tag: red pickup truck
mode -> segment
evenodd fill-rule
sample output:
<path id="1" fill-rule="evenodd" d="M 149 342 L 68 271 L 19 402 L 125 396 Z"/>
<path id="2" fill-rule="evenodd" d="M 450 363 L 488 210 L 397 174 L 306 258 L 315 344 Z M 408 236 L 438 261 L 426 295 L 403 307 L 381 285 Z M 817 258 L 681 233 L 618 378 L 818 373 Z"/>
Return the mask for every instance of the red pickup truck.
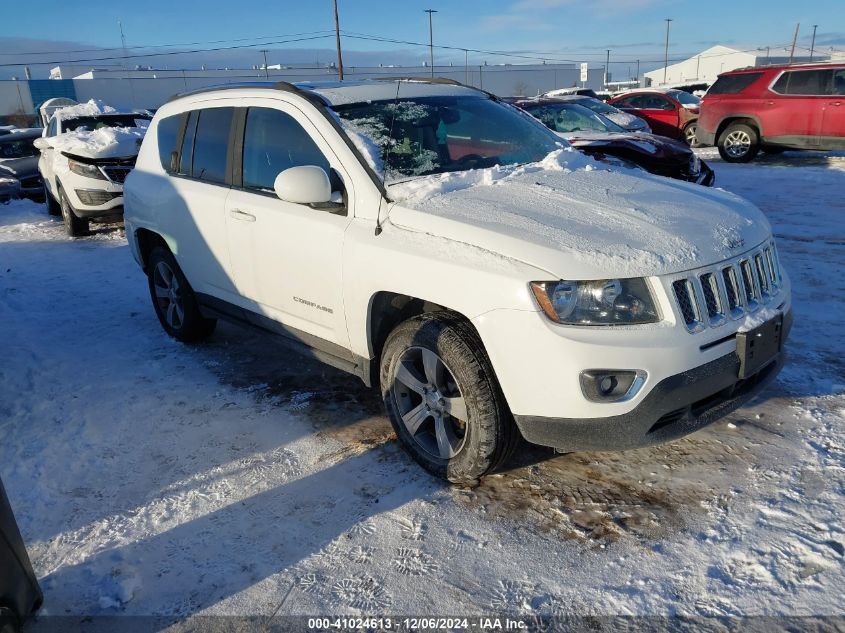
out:
<path id="1" fill-rule="evenodd" d="M 845 62 L 744 68 L 721 74 L 702 100 L 697 131 L 698 143 L 717 146 L 723 159 L 728 162 L 749 162 L 761 151 L 777 154 L 785 149 L 828 150 L 845 149 Z"/>

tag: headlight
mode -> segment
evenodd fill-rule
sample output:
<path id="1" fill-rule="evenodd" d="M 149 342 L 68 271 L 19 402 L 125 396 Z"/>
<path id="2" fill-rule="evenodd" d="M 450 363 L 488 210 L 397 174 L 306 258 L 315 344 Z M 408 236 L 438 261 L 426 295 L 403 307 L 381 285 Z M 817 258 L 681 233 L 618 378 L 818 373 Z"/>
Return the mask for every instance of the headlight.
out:
<path id="1" fill-rule="evenodd" d="M 701 159 L 697 154 L 693 153 L 690 159 L 690 163 L 689 167 L 690 175 L 696 176 L 700 174 L 701 170 Z"/>
<path id="2" fill-rule="evenodd" d="M 70 171 L 74 173 L 88 178 L 106 180 L 106 178 L 97 166 L 76 161 L 72 159 L 68 159 L 68 166 Z"/>
<path id="3" fill-rule="evenodd" d="M 538 303 L 548 318 L 557 323 L 580 325 L 622 325 L 651 323 L 659 321 L 658 313 L 645 281 L 641 278 L 611 279 L 591 281 L 573 281 L 531 282 L 530 287 Z"/>

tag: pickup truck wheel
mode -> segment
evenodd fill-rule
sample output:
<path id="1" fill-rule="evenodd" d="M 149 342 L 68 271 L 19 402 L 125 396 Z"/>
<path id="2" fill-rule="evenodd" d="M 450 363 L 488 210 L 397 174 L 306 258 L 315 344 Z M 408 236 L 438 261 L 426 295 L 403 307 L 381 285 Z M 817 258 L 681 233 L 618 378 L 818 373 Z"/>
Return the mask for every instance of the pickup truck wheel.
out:
<path id="1" fill-rule="evenodd" d="M 497 467 L 508 458 L 518 443 L 520 435 L 510 414 L 488 358 L 476 333 L 468 324 L 448 313 L 431 313 L 402 322 L 388 337 L 381 357 L 380 378 L 383 397 L 390 420 L 401 442 L 417 462 L 434 474 L 454 483 L 472 483 Z"/>
<path id="2" fill-rule="evenodd" d="M 43 186 L 44 192 L 45 200 L 47 207 L 48 214 L 52 216 L 57 216 L 61 215 L 61 209 L 59 203 L 55 199 L 50 193 L 45 183 Z"/>
<path id="3" fill-rule="evenodd" d="M 169 335 L 183 342 L 195 342 L 206 338 L 212 334 L 216 326 L 216 320 L 204 318 L 201 314 L 195 294 L 170 251 L 163 247 L 157 245 L 150 254 L 147 265 L 149 289 L 156 314 L 162 326 Z"/>
<path id="4" fill-rule="evenodd" d="M 732 123 L 726 127 L 719 137 L 717 142 L 719 154 L 725 162 L 736 163 L 750 162 L 756 156 L 760 149 L 759 137 L 755 129 L 743 123 Z"/>
<path id="5" fill-rule="evenodd" d="M 70 237 L 80 237 L 88 234 L 89 230 L 89 222 L 87 218 L 79 218 L 75 213 L 62 189 L 58 188 L 59 203 L 61 212 L 67 233 Z"/>

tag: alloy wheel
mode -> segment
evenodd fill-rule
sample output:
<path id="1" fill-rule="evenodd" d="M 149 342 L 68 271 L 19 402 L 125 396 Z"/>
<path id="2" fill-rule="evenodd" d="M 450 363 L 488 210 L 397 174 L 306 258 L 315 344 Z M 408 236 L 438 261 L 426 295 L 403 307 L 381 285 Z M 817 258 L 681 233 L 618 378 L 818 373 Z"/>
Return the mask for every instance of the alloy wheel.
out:
<path id="1" fill-rule="evenodd" d="M 688 126 L 684 131 L 686 143 L 691 147 L 698 147 L 697 130 L 697 126 L 693 124 Z"/>
<path id="2" fill-rule="evenodd" d="M 468 421 L 467 405 L 462 392 L 452 372 L 435 352 L 421 347 L 409 347 L 394 366 L 391 393 L 407 432 L 420 449 L 435 457 L 446 460 L 455 457 L 463 448 L 466 442 Z"/>
<path id="3" fill-rule="evenodd" d="M 734 130 L 725 138 L 724 145 L 724 149 L 727 154 L 733 158 L 740 158 L 746 155 L 751 150 L 751 139 L 748 133 L 743 130 Z"/>
<path id="4" fill-rule="evenodd" d="M 157 305 L 169 326 L 175 330 L 179 329 L 184 322 L 184 310 L 182 299 L 181 287 L 178 278 L 170 266 L 165 261 L 159 261 L 153 272 L 153 283 Z"/>

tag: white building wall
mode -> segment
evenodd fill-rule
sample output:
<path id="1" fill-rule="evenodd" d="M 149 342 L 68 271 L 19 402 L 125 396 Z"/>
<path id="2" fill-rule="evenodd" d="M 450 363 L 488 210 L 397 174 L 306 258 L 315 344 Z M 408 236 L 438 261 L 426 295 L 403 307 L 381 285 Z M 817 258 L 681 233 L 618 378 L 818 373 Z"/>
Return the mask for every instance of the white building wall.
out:
<path id="1" fill-rule="evenodd" d="M 25 81 L 16 81 L 0 81 L 0 116 L 13 114 L 21 111 L 28 114 L 33 113 L 33 104 L 28 83 Z"/>
<path id="2" fill-rule="evenodd" d="M 744 52 L 722 46 L 716 46 L 701 52 L 702 53 L 676 64 L 669 65 L 666 69 L 665 85 L 675 85 L 683 83 L 703 82 L 712 83 L 720 73 L 739 68 L 754 66 L 757 61 L 757 54 Z M 645 77 L 650 80 L 653 87 L 664 85 L 664 67 L 656 70 L 645 73 Z"/>

